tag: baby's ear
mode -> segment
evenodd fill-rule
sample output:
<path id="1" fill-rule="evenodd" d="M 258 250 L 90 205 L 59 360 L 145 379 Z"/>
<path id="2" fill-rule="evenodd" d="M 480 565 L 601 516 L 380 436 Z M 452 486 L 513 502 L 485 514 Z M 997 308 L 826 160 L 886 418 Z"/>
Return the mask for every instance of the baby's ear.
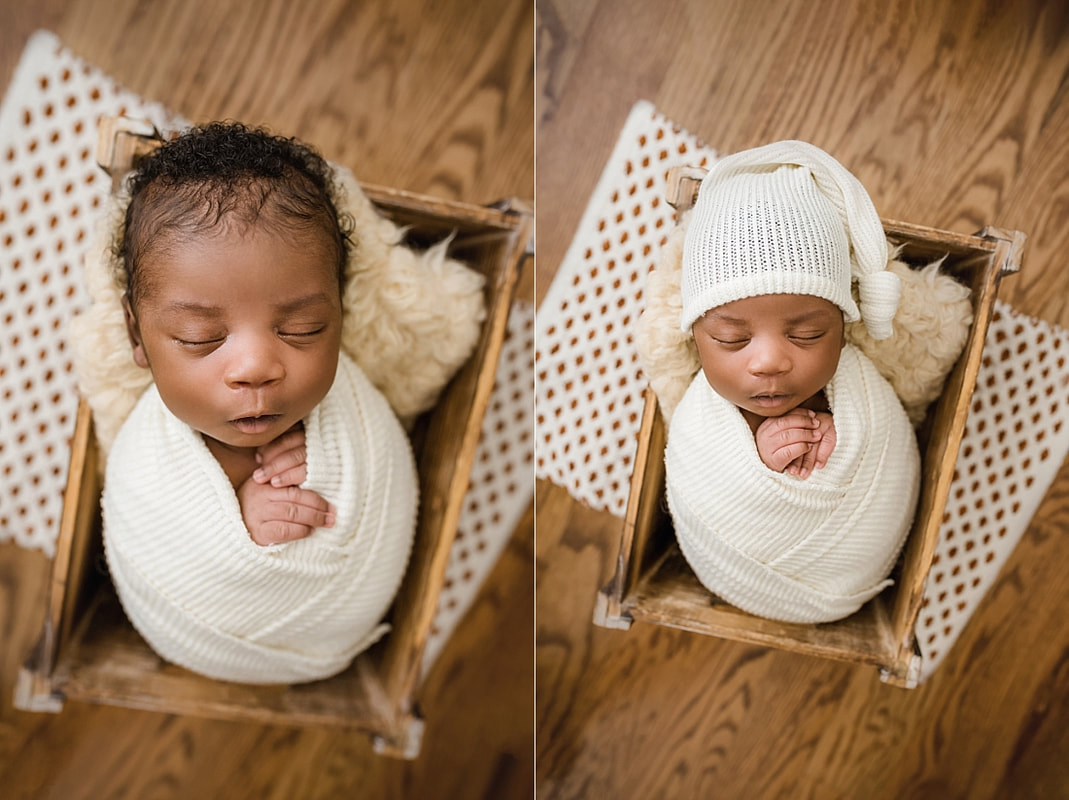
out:
<path id="1" fill-rule="evenodd" d="M 149 364 L 142 340 L 137 319 L 134 313 L 128 294 L 123 293 L 122 304 L 127 332 L 131 343 L 134 362 L 141 368 L 149 368 Z"/>

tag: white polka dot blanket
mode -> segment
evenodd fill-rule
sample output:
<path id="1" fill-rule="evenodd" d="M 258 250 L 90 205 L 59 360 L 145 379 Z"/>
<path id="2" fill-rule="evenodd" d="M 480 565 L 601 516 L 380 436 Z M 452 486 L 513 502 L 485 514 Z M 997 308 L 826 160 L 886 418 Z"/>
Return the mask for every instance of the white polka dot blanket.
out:
<path id="1" fill-rule="evenodd" d="M 643 306 L 645 279 L 674 224 L 674 211 L 665 201 L 666 171 L 673 166 L 707 166 L 717 158 L 715 152 L 643 100 L 633 107 L 536 318 L 536 474 L 568 489 L 575 498 L 593 507 L 624 515 L 646 383 L 631 334 Z M 1069 450 L 1069 332 L 1020 314 L 998 302 L 985 345 L 984 358 L 916 631 L 922 656 L 921 680 L 935 671 L 1020 539 Z"/>
<path id="2" fill-rule="evenodd" d="M 0 540 L 54 554 L 77 400 L 66 322 L 86 307 L 88 300 L 81 272 L 93 225 L 102 212 L 110 180 L 94 162 L 98 121 L 103 116 L 121 114 L 148 120 L 161 129 L 177 129 L 187 121 L 157 103 L 145 101 L 65 48 L 53 34 L 41 30 L 30 38 L 0 105 L 0 362 Z M 447 568 L 446 585 L 425 653 L 424 668 L 429 668 L 499 556 L 530 501 L 533 460 L 530 398 L 533 385 L 533 308 L 518 302 L 510 314 L 506 341 L 456 539 Z"/>

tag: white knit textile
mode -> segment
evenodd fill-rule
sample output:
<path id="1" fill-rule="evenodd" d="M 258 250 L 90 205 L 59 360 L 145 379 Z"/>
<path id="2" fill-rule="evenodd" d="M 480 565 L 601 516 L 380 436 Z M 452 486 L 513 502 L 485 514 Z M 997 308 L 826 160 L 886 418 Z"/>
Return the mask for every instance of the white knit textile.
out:
<path id="1" fill-rule="evenodd" d="M 105 550 L 110 572 L 127 616 L 153 649 L 167 660 L 213 678 L 250 683 L 292 683 L 326 678 L 344 669 L 357 654 L 372 644 L 388 627 L 380 624 L 403 577 L 414 534 L 418 492 L 414 461 L 408 439 L 386 401 L 351 360 L 342 353 L 333 388 L 305 421 L 308 477 L 303 486 L 319 493 L 338 508 L 335 527 L 318 529 L 305 539 L 268 547 L 257 546 L 247 533 L 235 491 L 198 433 L 168 412 L 154 385 L 147 390 L 121 430 L 109 460 L 103 501 Z"/>
<path id="2" fill-rule="evenodd" d="M 831 156 L 808 142 L 782 141 L 734 154 L 718 160 L 703 179 L 684 242 L 681 329 L 685 331 L 708 309 L 743 298 L 766 294 L 807 294 L 822 297 L 842 308 L 848 321 L 863 319 L 873 339 L 889 338 L 900 291 L 898 277 L 884 270 L 889 258 L 882 224 L 869 196 L 858 180 Z M 852 278 L 859 280 L 860 313 L 849 292 Z"/>
<path id="3" fill-rule="evenodd" d="M 828 622 L 848 616 L 892 582 L 886 580 L 911 525 L 919 487 L 920 460 L 913 430 L 890 385 L 881 377 L 873 364 L 853 345 L 845 345 L 837 372 L 826 389 L 837 433 L 837 444 L 826 466 L 803 480 L 770 470 L 760 459 L 750 427 L 736 407 L 716 394 L 699 371 L 671 420 L 665 457 L 667 498 L 681 549 L 703 586 L 746 612 L 777 620 L 804 623 Z"/>

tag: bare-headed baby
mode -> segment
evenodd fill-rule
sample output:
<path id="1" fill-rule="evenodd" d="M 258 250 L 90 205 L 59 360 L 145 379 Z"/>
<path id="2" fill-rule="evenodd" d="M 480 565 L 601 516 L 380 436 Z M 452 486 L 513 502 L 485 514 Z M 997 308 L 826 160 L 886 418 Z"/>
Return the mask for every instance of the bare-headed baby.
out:
<path id="1" fill-rule="evenodd" d="M 667 495 L 681 549 L 705 586 L 731 603 L 756 614 L 785 621 L 823 622 L 851 614 L 883 588 L 910 524 L 918 487 L 919 461 L 914 433 L 893 389 L 859 350 L 846 342 L 843 322 L 863 320 L 874 338 L 889 337 L 899 296 L 898 278 L 886 270 L 888 255 L 882 224 L 862 184 L 827 153 L 803 142 L 781 142 L 719 159 L 704 179 L 685 234 L 682 271 L 682 330 L 692 332 L 702 367 L 671 417 L 666 454 Z M 856 280 L 860 303 L 851 293 Z"/>
<path id="2" fill-rule="evenodd" d="M 213 677 L 250 682 L 289 682 L 321 678 L 339 671 L 382 632 L 380 624 L 403 574 L 412 540 L 417 501 L 414 463 L 407 438 L 386 401 L 342 350 L 342 296 L 350 237 L 335 204 L 331 168 L 316 152 L 297 142 L 234 124 L 215 123 L 184 133 L 145 158 L 127 184 L 130 196 L 119 246 L 127 284 L 123 305 L 135 362 L 151 371 L 154 382 L 123 425 L 109 456 L 103 504 L 108 565 L 127 614 L 152 646 L 167 659 Z"/>
<path id="3" fill-rule="evenodd" d="M 144 161 L 132 180 L 121 252 L 128 282 L 123 304 L 135 362 L 150 371 L 166 408 L 199 433 L 235 488 L 252 540 L 263 545 L 292 540 L 334 523 L 334 510 L 323 497 L 298 487 L 307 477 L 303 419 L 322 400 L 334 381 L 340 349 L 342 312 L 341 295 L 347 240 L 329 193 L 330 174 L 325 162 L 299 143 L 230 125 L 215 124 L 176 139 Z"/>

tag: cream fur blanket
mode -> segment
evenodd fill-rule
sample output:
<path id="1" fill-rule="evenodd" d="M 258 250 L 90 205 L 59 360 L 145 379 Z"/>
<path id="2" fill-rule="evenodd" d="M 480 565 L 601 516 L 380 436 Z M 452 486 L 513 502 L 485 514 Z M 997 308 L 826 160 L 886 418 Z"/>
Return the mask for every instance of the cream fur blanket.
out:
<path id="1" fill-rule="evenodd" d="M 325 678 L 342 670 L 386 630 L 381 622 L 402 579 L 414 534 L 418 491 L 412 453 L 406 436 L 386 401 L 352 361 L 342 354 L 333 388 L 305 421 L 308 478 L 304 485 L 337 506 L 337 523 L 304 539 L 268 547 L 257 546 L 248 535 L 234 489 L 198 433 L 168 412 L 153 385 L 144 394 L 116 439 L 108 466 L 103 501 L 105 550 L 110 572 L 127 615 L 144 638 L 165 659 L 213 678 L 251 683 L 289 683 Z"/>
<path id="2" fill-rule="evenodd" d="M 665 457 L 667 497 L 682 552 L 705 587 L 745 611 L 776 620 L 805 623 L 827 622 L 848 616 L 890 583 L 887 578 L 910 527 L 919 486 L 919 456 L 914 433 L 893 389 L 857 347 L 846 344 L 836 373 L 825 391 L 836 425 L 837 443 L 826 467 L 803 480 L 770 470 L 759 458 L 751 429 L 737 408 L 714 392 L 701 372 L 694 378 L 671 418 Z"/>

